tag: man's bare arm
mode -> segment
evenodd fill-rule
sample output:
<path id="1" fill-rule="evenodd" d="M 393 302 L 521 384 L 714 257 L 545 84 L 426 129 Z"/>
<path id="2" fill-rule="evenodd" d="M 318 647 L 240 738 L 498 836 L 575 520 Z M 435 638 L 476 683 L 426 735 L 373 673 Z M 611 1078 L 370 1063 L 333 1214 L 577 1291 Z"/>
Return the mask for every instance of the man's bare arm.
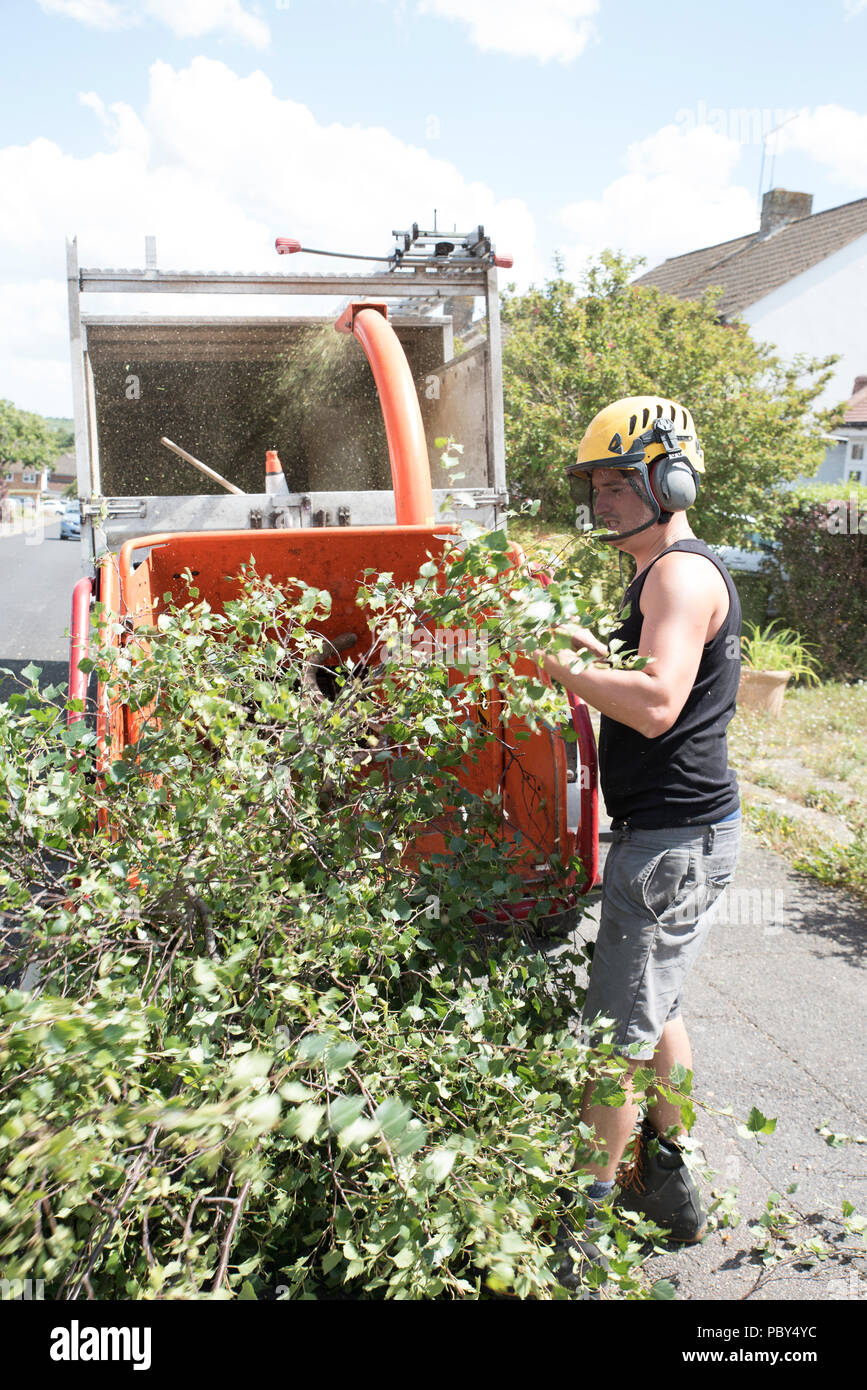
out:
<path id="1" fill-rule="evenodd" d="M 536 659 L 548 675 L 608 716 L 650 738 L 658 737 L 672 727 L 682 710 L 692 688 L 708 634 L 728 596 L 720 573 L 701 557 L 676 552 L 659 559 L 649 575 L 641 596 L 643 619 L 638 655 L 651 658 L 645 669 L 638 671 L 612 670 L 593 665 L 582 670 L 560 654 L 556 657 L 537 652 Z"/>

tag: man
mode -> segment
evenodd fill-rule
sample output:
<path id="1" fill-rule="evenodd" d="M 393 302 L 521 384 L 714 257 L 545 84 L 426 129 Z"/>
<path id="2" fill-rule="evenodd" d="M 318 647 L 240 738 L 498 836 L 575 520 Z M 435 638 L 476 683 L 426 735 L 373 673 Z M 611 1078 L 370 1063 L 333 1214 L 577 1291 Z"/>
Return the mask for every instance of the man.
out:
<path id="1" fill-rule="evenodd" d="M 599 747 L 601 785 L 614 836 L 604 870 L 601 915 L 584 1012 L 587 1024 L 600 1017 L 615 1020 L 614 1045 L 627 1048 L 627 1103 L 620 1107 L 595 1105 L 591 1087 L 584 1096 L 580 1119 L 594 1128 L 600 1149 L 587 1171 L 593 1176 L 584 1231 L 593 1231 L 592 1204 L 614 1197 L 614 1176 L 639 1116 L 628 1083 L 637 1065 L 649 1066 L 666 1083 L 676 1062 L 692 1072 L 692 1053 L 680 1010 L 684 980 L 705 938 L 710 907 L 733 874 L 738 851 L 740 814 L 736 782 L 727 765 L 725 730 L 734 712 L 739 676 L 741 613 L 736 589 L 724 566 L 692 532 L 685 513 L 696 497 L 704 463 L 693 420 L 686 409 L 662 397 L 631 397 L 608 406 L 590 424 L 569 473 L 571 486 L 589 483 L 596 522 L 608 529 L 604 539 L 635 559 L 637 571 L 625 594 L 617 636 L 624 650 L 648 659 L 642 669 L 612 669 L 607 647 L 584 628 L 569 628 L 572 650 L 602 658 L 601 664 L 536 653 L 546 673 L 602 712 Z M 682 1129 L 679 1108 L 657 1093 L 642 1127 L 638 1190 L 621 1198 L 626 1209 L 641 1211 L 686 1244 L 700 1239 L 706 1219 L 675 1136 Z M 594 1242 L 567 1233 L 558 1248 L 565 1256 L 557 1276 L 569 1287 L 580 1288 L 582 1264 L 607 1265 Z"/>

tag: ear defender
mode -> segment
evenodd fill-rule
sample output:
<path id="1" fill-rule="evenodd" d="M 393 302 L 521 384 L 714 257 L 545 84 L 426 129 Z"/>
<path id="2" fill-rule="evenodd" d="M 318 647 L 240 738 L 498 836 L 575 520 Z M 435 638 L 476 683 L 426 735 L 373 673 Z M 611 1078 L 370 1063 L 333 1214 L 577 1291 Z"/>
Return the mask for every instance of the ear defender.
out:
<path id="1" fill-rule="evenodd" d="M 686 510 L 696 502 L 698 490 L 696 475 L 687 461 L 679 462 L 662 456 L 652 468 L 651 483 L 655 495 L 661 507 L 668 512 Z"/>
<path id="2" fill-rule="evenodd" d="M 649 479 L 656 500 L 666 512 L 684 511 L 695 503 L 698 491 L 698 476 L 680 446 L 673 421 L 660 417 L 654 428 L 655 437 L 667 451 L 650 466 Z"/>

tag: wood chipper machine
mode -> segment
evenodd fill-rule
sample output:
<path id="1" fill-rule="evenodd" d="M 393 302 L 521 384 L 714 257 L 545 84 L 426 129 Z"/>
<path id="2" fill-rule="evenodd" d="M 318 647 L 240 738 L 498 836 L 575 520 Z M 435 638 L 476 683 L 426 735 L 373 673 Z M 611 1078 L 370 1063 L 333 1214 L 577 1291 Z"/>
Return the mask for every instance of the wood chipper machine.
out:
<path id="1" fill-rule="evenodd" d="M 398 583 L 413 581 L 429 554 L 440 555 L 464 515 L 489 530 L 502 529 L 507 504 L 497 266 L 505 264 L 481 226 L 468 235 L 421 231 L 394 233 L 396 247 L 366 274 L 169 272 L 157 269 L 154 238 L 147 238 L 144 270 L 83 269 L 75 241 L 68 246 L 69 307 L 84 575 L 73 593 L 69 697 L 86 701 L 89 677 L 78 667 L 87 650 L 92 605 L 98 601 L 115 620 L 116 642 L 153 619 L 154 603 L 166 593 L 183 603 L 190 570 L 199 594 L 217 609 L 238 590 L 234 577 L 250 559 L 278 584 L 295 579 L 330 592 L 333 606 L 321 634 L 332 643 L 350 628 L 364 644 L 355 598 L 363 570 L 390 571 Z M 581 860 L 557 917 L 564 927 L 574 916 L 574 901 L 597 881 L 598 845 L 595 742 L 586 705 L 570 694 L 567 707 L 577 743 L 544 730 L 510 746 L 506 721 L 468 779 L 473 791 L 499 793 L 504 839 L 532 848 L 518 855 L 526 896 L 508 915 L 525 917 L 546 891 L 552 864 Z M 114 758 L 137 737 L 135 716 L 100 687 L 95 693 L 98 742 L 103 757 Z M 435 440 L 460 441 L 463 475 L 457 500 Z M 109 294 L 123 309 L 105 316 L 90 312 L 95 294 Z M 227 318 L 215 311 L 216 295 L 232 295 L 243 311 Z M 290 238 L 279 238 L 275 248 L 284 255 L 308 250 Z M 196 297 L 197 315 L 178 313 L 179 297 Z M 502 905 L 484 904 L 488 916 L 503 917 Z"/>

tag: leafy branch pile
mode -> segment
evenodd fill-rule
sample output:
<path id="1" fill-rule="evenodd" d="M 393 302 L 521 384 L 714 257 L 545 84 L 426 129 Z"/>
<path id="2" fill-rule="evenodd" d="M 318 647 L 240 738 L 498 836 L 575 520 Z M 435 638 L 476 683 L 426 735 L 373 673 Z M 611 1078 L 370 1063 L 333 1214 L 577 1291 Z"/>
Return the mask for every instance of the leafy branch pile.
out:
<path id="1" fill-rule="evenodd" d="M 497 803 L 465 792 L 456 770 L 493 736 L 469 711 L 495 683 L 526 722 L 563 720 L 557 695 L 513 671 L 515 651 L 553 621 L 600 616 L 556 584 L 545 591 L 525 572 L 496 583 L 509 564 L 502 535 L 469 541 L 444 582 L 434 561 L 405 589 L 372 574 L 359 591 L 360 622 L 383 631 L 415 614 L 442 625 L 488 624 L 489 666 L 458 679 L 444 665 L 357 662 L 333 669 L 326 699 L 316 678 L 329 595 L 294 584 L 291 594 L 247 572 L 239 597 L 217 612 L 191 588 L 186 606 L 161 605 L 154 625 L 95 655 L 97 677 L 144 720 L 138 742 L 109 767 L 97 767 L 94 735 L 83 718 L 67 729 L 53 689 L 40 690 L 32 667 L 29 688 L 0 709 L 0 895 L 7 988 L 0 993 L 0 1274 L 43 1279 L 48 1298 L 469 1298 L 499 1296 L 566 1298 L 548 1267 L 563 1191 L 581 1189 L 573 1168 L 593 1147 L 574 1119 L 588 1076 L 603 1078 L 607 1104 L 622 1103 L 622 1066 L 607 1043 L 592 1052 L 577 1029 L 576 951 L 552 960 L 517 932 L 485 933 L 473 909 L 522 895 L 501 840 Z M 611 1297 L 648 1297 L 640 1271 L 642 1241 L 654 1228 L 610 1216 Z M 444 853 L 412 856 L 418 830 L 441 826 Z"/>

